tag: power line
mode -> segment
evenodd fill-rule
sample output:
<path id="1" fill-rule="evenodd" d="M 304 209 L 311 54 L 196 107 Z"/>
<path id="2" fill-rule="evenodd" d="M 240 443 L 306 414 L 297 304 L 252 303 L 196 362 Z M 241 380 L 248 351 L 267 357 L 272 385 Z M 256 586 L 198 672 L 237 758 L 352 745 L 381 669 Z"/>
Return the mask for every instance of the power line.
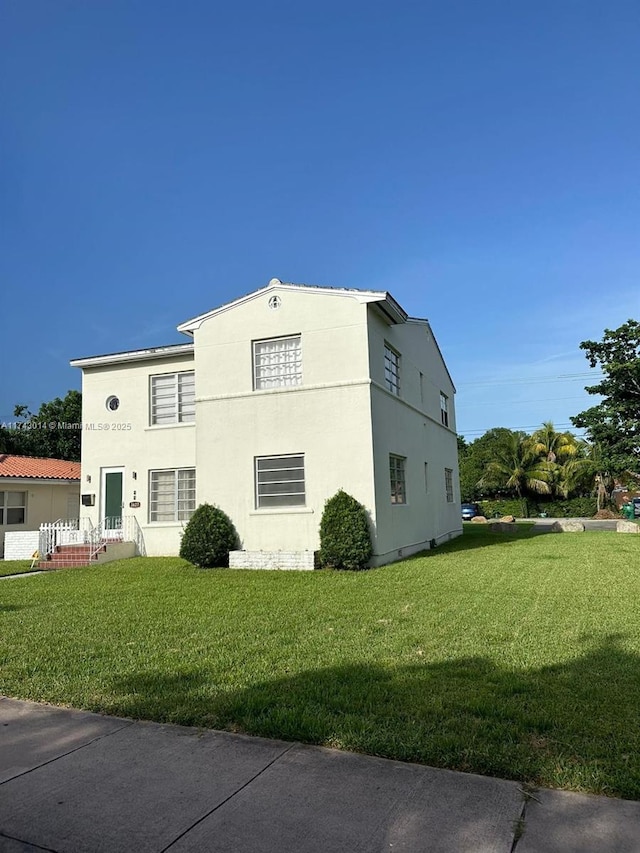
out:
<path id="1" fill-rule="evenodd" d="M 456 388 L 467 387 L 473 387 L 489 385 L 512 384 L 524 385 L 553 383 L 557 382 L 576 381 L 579 379 L 585 379 L 598 380 L 604 378 L 605 374 L 597 374 L 585 373 L 583 374 L 566 374 L 557 376 L 525 378 L 501 379 L 491 379 L 460 383 L 456 383 Z"/>

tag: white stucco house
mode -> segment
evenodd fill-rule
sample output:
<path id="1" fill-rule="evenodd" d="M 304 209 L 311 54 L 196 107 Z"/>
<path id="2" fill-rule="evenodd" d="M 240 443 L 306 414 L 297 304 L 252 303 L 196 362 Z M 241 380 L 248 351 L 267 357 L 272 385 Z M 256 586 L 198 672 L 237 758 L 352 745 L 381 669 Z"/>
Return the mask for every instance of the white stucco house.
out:
<path id="1" fill-rule="evenodd" d="M 183 344 L 76 359 L 70 363 L 83 371 L 82 510 L 95 526 L 106 517 L 105 527 L 118 528 L 121 516 L 135 517 L 149 555 L 177 555 L 182 529 L 197 505 L 206 502 L 220 506 L 233 520 L 240 538 L 240 550 L 231 554 L 231 566 L 310 568 L 319 545 L 319 525 L 325 501 L 341 487 L 364 504 L 370 514 L 375 566 L 437 545 L 461 533 L 454 387 L 428 321 L 409 317 L 388 292 L 295 285 L 272 279 L 267 286 L 178 325 L 189 340 Z"/>

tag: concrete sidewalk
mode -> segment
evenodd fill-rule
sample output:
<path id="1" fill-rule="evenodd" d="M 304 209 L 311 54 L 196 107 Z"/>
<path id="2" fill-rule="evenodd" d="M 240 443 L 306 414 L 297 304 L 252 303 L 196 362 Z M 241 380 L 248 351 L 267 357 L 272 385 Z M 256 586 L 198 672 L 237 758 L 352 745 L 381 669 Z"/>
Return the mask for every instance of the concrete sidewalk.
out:
<path id="1" fill-rule="evenodd" d="M 543 790 L 527 800 L 517 783 L 290 743 L 170 725 L 140 722 L 0 698 L 0 852 L 5 853 L 121 853 L 249 853 L 419 853 L 640 853 L 640 803 Z"/>

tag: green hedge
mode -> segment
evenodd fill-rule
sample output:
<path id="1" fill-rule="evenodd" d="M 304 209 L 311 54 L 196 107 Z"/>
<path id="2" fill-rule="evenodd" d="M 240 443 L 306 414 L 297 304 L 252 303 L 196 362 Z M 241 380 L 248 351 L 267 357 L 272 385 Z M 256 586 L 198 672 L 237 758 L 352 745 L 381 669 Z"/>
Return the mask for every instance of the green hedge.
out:
<path id="1" fill-rule="evenodd" d="M 595 497 L 582 497 L 565 500 L 544 500 L 527 498 L 526 503 L 528 517 L 535 517 L 545 512 L 548 517 L 564 518 L 571 517 L 591 517 L 597 512 L 597 503 Z M 522 516 L 522 503 L 516 499 L 506 500 L 485 500 L 478 502 L 485 517 L 490 518 L 497 514 L 501 516 L 507 515 Z"/>

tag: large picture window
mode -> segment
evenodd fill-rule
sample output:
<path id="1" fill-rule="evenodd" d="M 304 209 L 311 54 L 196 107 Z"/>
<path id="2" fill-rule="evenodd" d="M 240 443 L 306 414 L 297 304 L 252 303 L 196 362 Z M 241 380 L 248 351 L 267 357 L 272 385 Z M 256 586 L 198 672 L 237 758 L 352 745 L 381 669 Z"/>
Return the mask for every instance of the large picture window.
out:
<path id="1" fill-rule="evenodd" d="M 391 504 L 406 504 L 405 466 L 406 458 L 391 454 L 389 458 L 390 481 L 391 499 Z"/>
<path id="2" fill-rule="evenodd" d="M 0 491 L 0 525 L 24 524 L 26 520 L 26 508 L 27 492 Z"/>
<path id="3" fill-rule="evenodd" d="M 260 390 L 282 387 L 297 386 L 302 384 L 302 366 L 301 335 L 258 341 L 253 342 L 253 352 L 254 390 Z"/>
<path id="4" fill-rule="evenodd" d="M 255 462 L 256 508 L 298 506 L 305 506 L 305 487 L 304 454 L 264 457 L 256 457 Z"/>
<path id="5" fill-rule="evenodd" d="M 166 522 L 187 521 L 195 511 L 196 469 L 150 470 L 149 497 L 149 522 Z"/>
<path id="6" fill-rule="evenodd" d="M 163 425 L 190 422 L 195 421 L 195 371 L 184 372 L 151 376 L 151 391 L 150 420 L 152 425 Z"/>

